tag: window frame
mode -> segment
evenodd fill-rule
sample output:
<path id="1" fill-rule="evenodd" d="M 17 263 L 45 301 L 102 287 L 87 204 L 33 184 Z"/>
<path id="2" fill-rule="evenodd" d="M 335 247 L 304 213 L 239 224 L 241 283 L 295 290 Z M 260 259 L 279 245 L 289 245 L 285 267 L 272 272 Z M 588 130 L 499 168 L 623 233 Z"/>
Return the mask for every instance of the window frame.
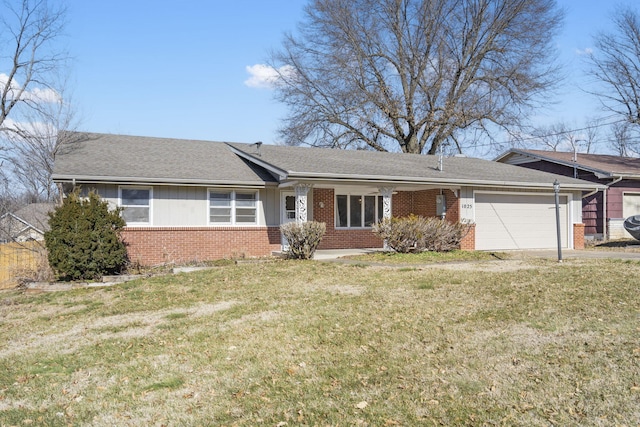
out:
<path id="1" fill-rule="evenodd" d="M 209 188 L 207 192 L 207 224 L 210 226 L 218 226 L 251 227 L 260 225 L 259 207 L 260 201 L 260 191 L 257 189 L 240 189 L 218 188 Z M 229 207 L 230 211 L 229 216 L 230 222 L 211 222 L 211 210 L 213 207 L 211 201 L 211 193 L 228 193 L 230 203 Z M 254 194 L 254 205 L 252 208 L 255 213 L 255 218 L 254 222 L 238 222 L 238 210 L 246 210 L 251 209 L 251 207 L 243 206 L 238 206 L 238 194 Z"/>
<path id="2" fill-rule="evenodd" d="M 127 226 L 148 226 L 152 225 L 153 212 L 152 208 L 153 202 L 153 187 L 149 186 L 118 186 L 118 206 L 124 210 L 120 214 L 125 221 Z M 123 204 L 123 198 L 122 196 L 123 190 L 148 190 L 149 192 L 148 202 L 147 205 L 127 205 Z M 145 222 L 128 222 L 122 215 L 127 207 L 148 207 L 148 220 Z"/>
<path id="3" fill-rule="evenodd" d="M 334 213 L 334 223 L 336 229 L 372 229 L 374 224 L 381 220 L 383 217 L 382 207 L 383 207 L 382 195 L 378 194 L 343 193 L 336 193 L 334 199 L 335 212 Z M 358 197 L 362 200 L 359 201 L 360 207 L 360 225 L 356 226 L 351 224 L 352 218 L 352 197 Z M 338 225 L 339 223 L 340 213 L 338 209 L 338 197 L 342 197 L 346 197 L 346 206 L 347 210 L 345 214 L 347 221 L 347 225 Z M 367 196 L 374 198 L 374 223 L 370 225 L 366 225 L 367 220 L 366 201 Z"/>

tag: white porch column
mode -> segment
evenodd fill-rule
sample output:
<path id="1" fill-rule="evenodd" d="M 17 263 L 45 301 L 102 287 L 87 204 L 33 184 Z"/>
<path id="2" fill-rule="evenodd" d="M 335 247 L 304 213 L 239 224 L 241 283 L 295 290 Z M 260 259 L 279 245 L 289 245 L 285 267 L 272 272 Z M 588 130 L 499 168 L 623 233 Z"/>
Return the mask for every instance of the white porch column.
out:
<path id="1" fill-rule="evenodd" d="M 391 187 L 384 187 L 379 189 L 379 191 L 383 198 L 383 219 L 390 219 L 392 215 L 392 194 L 395 188 Z"/>
<path id="2" fill-rule="evenodd" d="M 308 191 L 312 188 L 312 184 L 299 184 L 295 186 L 295 198 L 296 222 L 299 223 L 307 222 L 308 218 L 307 203 L 307 197 Z"/>
<path id="3" fill-rule="evenodd" d="M 392 215 L 392 194 L 395 188 L 391 187 L 384 187 L 379 189 L 379 191 L 383 198 L 383 219 L 391 219 Z M 390 250 L 386 239 L 383 243 L 383 249 Z"/>

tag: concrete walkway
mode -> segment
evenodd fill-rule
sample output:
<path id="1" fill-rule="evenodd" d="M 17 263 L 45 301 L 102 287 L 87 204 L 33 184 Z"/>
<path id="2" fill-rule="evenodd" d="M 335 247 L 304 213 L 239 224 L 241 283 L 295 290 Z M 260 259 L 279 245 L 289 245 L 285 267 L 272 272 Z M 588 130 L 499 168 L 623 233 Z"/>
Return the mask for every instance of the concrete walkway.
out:
<path id="1" fill-rule="evenodd" d="M 341 257 L 359 255 L 381 251 L 381 249 L 337 249 L 333 250 L 317 250 L 314 254 L 313 260 L 329 260 L 336 259 Z"/>

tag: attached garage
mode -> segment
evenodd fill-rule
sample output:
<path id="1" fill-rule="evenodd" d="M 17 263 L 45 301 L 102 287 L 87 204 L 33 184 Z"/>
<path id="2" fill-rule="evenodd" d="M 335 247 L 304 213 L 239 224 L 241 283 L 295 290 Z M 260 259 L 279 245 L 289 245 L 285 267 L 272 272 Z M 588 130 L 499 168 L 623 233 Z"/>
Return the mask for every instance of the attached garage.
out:
<path id="1" fill-rule="evenodd" d="M 633 193 L 625 192 L 623 195 L 623 217 L 625 218 L 636 215 L 640 215 L 640 193 Z"/>
<path id="2" fill-rule="evenodd" d="M 640 215 L 640 193 L 623 192 L 623 220 L 631 216 Z M 623 227 L 621 231 L 624 231 L 624 238 L 633 238 Z"/>
<path id="3" fill-rule="evenodd" d="M 557 248 L 557 234 L 555 204 L 555 194 L 547 194 L 487 193 L 475 192 L 476 249 L 483 250 L 538 249 L 548 249 Z M 568 197 L 560 195 L 560 207 L 561 237 L 563 247 L 568 248 L 570 224 L 568 204 Z"/>

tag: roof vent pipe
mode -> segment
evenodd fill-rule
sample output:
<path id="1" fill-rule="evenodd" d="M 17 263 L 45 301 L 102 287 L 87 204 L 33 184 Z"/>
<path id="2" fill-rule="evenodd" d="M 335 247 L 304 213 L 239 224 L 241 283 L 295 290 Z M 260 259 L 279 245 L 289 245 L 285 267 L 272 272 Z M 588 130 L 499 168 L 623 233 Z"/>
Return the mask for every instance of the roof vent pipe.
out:
<path id="1" fill-rule="evenodd" d="M 438 171 L 443 171 L 443 145 L 444 144 L 440 143 L 439 148 L 439 154 L 438 167 Z"/>
<path id="2" fill-rule="evenodd" d="M 573 177 L 577 179 L 578 177 L 577 167 L 578 147 L 578 143 L 581 142 L 587 142 L 587 141 L 579 139 L 572 142 L 572 144 L 574 153 L 573 154 Z"/>
<path id="3" fill-rule="evenodd" d="M 261 141 L 259 141 L 251 145 L 255 145 L 256 147 L 256 154 L 259 156 L 261 156 L 261 150 L 260 152 L 261 145 L 264 143 Z"/>

